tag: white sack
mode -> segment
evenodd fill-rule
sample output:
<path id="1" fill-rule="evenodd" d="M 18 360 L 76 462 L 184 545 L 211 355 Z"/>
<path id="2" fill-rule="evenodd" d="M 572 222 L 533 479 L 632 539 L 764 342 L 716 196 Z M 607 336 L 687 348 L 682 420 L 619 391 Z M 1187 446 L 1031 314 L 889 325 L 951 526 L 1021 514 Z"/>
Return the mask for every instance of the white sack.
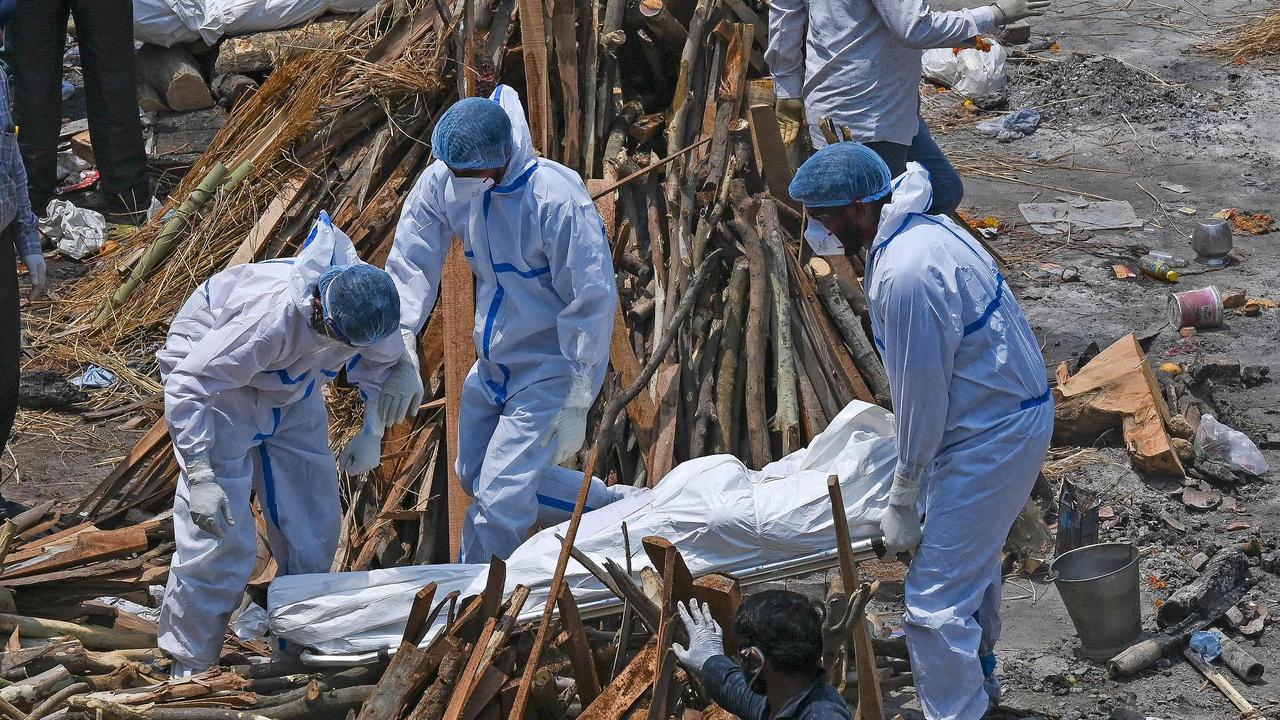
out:
<path id="1" fill-rule="evenodd" d="M 621 522 L 626 520 L 631 538 L 633 571 L 649 564 L 640 540 L 649 534 L 664 537 L 679 549 L 695 577 L 712 572 L 733 573 L 830 549 L 835 545 L 826 481 L 831 473 L 840 476 L 851 532 L 855 538 L 876 536 L 897 459 L 892 416 L 879 407 L 856 401 L 845 408 L 810 446 L 754 472 L 730 455 L 718 455 L 691 460 L 676 467 L 651 491 L 584 515 L 576 546 L 603 566 L 606 558 L 625 564 Z M 456 588 L 465 597 L 483 590 L 488 565 L 435 565 L 376 570 L 367 572 L 289 576 L 276 579 L 269 588 L 268 603 L 272 632 L 289 641 L 331 654 L 361 653 L 397 646 L 414 594 L 430 581 L 438 582 L 437 599 Z M 507 562 L 506 593 L 521 583 L 532 590 L 521 618 L 533 619 L 541 614 L 561 545 L 554 536 L 565 532 L 566 524 L 541 531 L 524 543 Z M 570 562 L 565 579 L 580 605 L 610 594 L 577 562 Z"/>
<path id="2" fill-rule="evenodd" d="M 976 97 L 997 92 L 1003 89 L 1007 83 L 1005 72 L 1007 52 L 1004 47 L 993 41 L 990 50 L 964 49 L 957 53 L 948 48 L 926 50 L 922 56 L 922 75 L 949 86 L 958 93 L 968 97 Z"/>
<path id="3" fill-rule="evenodd" d="M 141 41 L 165 46 L 200 39 L 211 45 L 223 37 L 282 29 L 309 21 L 327 12 L 360 12 L 374 6 L 378 0 L 134 0 L 134 37 Z"/>

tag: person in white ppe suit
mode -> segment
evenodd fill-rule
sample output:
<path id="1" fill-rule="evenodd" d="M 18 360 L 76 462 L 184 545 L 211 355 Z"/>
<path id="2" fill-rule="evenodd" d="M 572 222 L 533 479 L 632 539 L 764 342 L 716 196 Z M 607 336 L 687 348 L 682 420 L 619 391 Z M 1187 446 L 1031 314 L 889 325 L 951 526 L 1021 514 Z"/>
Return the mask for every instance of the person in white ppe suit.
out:
<path id="1" fill-rule="evenodd" d="M 992 257 L 952 220 L 927 213 L 932 191 L 927 169 L 914 163 L 892 182 L 888 167 L 875 152 L 857 143 L 845 142 L 823 148 L 803 163 L 790 186 L 790 193 L 841 242 L 847 255 L 867 248 L 866 290 L 874 334 L 890 383 L 897 430 L 897 466 L 881 526 L 890 552 L 915 551 L 905 582 L 905 631 L 923 711 L 932 720 L 980 718 L 999 700 L 994 647 L 1000 631 L 1001 551 L 1010 527 L 1029 496 L 1050 441 L 1055 416 L 1038 342 Z"/>
<path id="2" fill-rule="evenodd" d="M 602 221 L 579 175 L 558 163 L 536 157 L 519 96 L 508 86 L 498 86 L 490 98 L 466 98 L 453 105 L 438 121 L 431 140 L 435 161 L 422 174 L 405 201 L 387 266 L 400 291 L 405 355 L 386 383 L 381 408 L 387 426 L 415 413 L 422 393 L 415 339 L 437 302 L 443 262 L 454 234 L 460 238 L 477 281 L 474 337 L 478 358 L 464 382 L 456 469 L 465 491 L 473 498 L 463 528 L 461 563 L 489 562 L 491 555 L 506 559 L 524 540 L 533 524 L 551 525 L 570 516 L 583 474 L 558 466 L 584 445 L 587 413 L 601 387 L 607 367 L 616 300 L 614 272 Z M 619 498 L 627 489 L 607 487 L 594 480 L 586 506 L 592 510 Z"/>
<path id="3" fill-rule="evenodd" d="M 174 504 L 175 550 L 159 621 L 159 646 L 173 658 L 172 675 L 178 677 L 205 670 L 217 662 L 228 619 L 239 603 L 256 561 L 256 528 L 250 509 L 250 492 L 255 493 L 267 523 L 269 546 L 282 575 L 328 572 L 337 547 L 340 522 L 337 470 L 327 437 L 327 414 L 321 387 L 345 370 L 348 382 L 357 385 L 366 401 L 365 428 L 340 455 L 344 471 L 354 476 L 379 465 L 382 428 L 375 410 L 380 384 L 402 353 L 398 335 L 399 299 L 391 278 L 381 269 L 361 263 L 350 240 L 322 213 L 297 257 L 239 265 L 215 274 L 194 292 L 172 322 L 166 344 L 157 354 L 164 386 L 165 412 L 181 473 Z"/>
<path id="4" fill-rule="evenodd" d="M 768 19 L 769 35 L 765 58 L 774 79 L 778 117 L 785 141 L 792 142 L 808 119 L 809 133 L 815 148 L 827 144 L 818 124 L 823 116 L 851 132 L 853 140 L 867 145 L 881 155 L 895 176 L 902 173 L 910 160 L 923 164 L 933 177 L 934 199 L 929 212 L 942 215 L 956 210 L 963 196 L 962 181 L 931 136 L 919 112 L 919 87 L 923 49 L 971 47 L 978 35 L 991 32 L 994 27 L 1046 12 L 1050 0 L 998 0 L 992 4 L 951 12 L 933 12 L 925 0 L 771 0 Z"/>

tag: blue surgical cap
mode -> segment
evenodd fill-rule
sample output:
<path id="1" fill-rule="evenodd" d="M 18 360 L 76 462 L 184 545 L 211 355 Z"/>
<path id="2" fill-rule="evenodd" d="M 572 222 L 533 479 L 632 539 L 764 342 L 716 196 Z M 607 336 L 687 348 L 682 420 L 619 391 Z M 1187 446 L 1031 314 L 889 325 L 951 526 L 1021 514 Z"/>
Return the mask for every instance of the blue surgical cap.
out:
<path id="1" fill-rule="evenodd" d="M 816 208 L 844 206 L 857 201 L 868 202 L 883 198 L 890 193 L 892 180 L 888 166 L 873 150 L 856 142 L 840 142 L 821 149 L 804 162 L 797 172 L 789 187 L 790 195 L 807 207 Z"/>
<path id="2" fill-rule="evenodd" d="M 432 133 L 432 152 L 435 157 L 453 169 L 488 169 L 501 168 L 507 164 L 513 152 L 512 127 L 510 119 L 499 103 L 485 98 L 472 97 L 460 100 L 448 109 L 439 119 Z"/>
<path id="3" fill-rule="evenodd" d="M 389 274 L 377 267 L 366 264 L 334 266 L 323 273 L 318 280 L 318 290 L 325 318 L 345 342 L 358 347 L 373 345 L 398 329 L 400 317 L 400 303 L 397 290 Z"/>

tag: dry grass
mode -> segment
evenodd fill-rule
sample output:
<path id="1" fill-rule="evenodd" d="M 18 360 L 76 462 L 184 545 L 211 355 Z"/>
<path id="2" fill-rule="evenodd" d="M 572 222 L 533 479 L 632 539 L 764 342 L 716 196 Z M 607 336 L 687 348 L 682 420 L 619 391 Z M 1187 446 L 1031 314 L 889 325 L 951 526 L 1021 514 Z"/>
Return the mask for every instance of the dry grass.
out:
<path id="1" fill-rule="evenodd" d="M 1275 12 L 1238 27 L 1228 39 L 1198 44 L 1197 49 L 1216 54 L 1229 56 L 1238 62 L 1251 57 L 1280 54 L 1280 12 Z"/>

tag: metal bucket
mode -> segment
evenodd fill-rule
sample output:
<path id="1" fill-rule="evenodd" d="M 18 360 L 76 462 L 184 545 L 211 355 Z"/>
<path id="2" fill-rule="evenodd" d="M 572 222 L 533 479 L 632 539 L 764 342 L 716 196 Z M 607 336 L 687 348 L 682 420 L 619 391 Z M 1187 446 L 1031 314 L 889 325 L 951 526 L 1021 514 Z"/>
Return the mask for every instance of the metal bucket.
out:
<path id="1" fill-rule="evenodd" d="M 1141 610 L 1139 588 L 1138 552 L 1132 545 L 1125 543 L 1105 543 L 1075 549 L 1056 557 L 1049 565 L 1049 576 L 1054 582 L 1081 640 L 1083 656 L 1095 660 L 1109 659 L 1132 644 L 1141 632 Z"/>

